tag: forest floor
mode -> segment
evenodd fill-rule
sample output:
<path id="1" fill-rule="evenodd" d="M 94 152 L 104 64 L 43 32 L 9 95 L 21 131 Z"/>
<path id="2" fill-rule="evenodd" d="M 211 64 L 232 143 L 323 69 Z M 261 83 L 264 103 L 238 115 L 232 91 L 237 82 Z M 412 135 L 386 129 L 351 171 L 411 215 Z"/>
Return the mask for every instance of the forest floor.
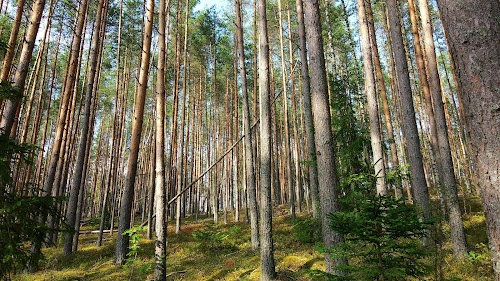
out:
<path id="1" fill-rule="evenodd" d="M 259 280 L 260 272 L 260 258 L 258 252 L 251 251 L 250 228 L 246 223 L 234 223 L 231 216 L 227 219 L 228 223 L 224 225 L 224 218 L 221 214 L 219 225 L 214 225 L 211 218 L 201 215 L 197 223 L 192 217 L 185 218 L 180 234 L 175 234 L 175 226 L 168 226 L 168 245 L 167 268 L 168 280 Z M 153 276 L 154 254 L 154 241 L 146 239 L 145 231 L 140 237 L 138 244 L 139 248 L 131 257 L 129 264 L 119 267 L 113 265 L 113 259 L 115 247 L 116 233 L 110 238 L 108 233 L 102 247 L 96 247 L 97 234 L 80 234 L 79 251 L 68 257 L 62 256 L 62 246 L 44 249 L 45 258 L 42 263 L 42 268 L 37 274 L 21 274 L 14 276 L 15 280 L 151 280 Z M 313 280 L 314 270 L 324 270 L 324 260 L 315 237 L 319 229 L 315 229 L 310 216 L 303 212 L 296 221 L 288 217 L 286 206 L 278 206 L 274 212 L 273 230 L 276 268 L 279 280 Z M 424 280 L 493 280 L 490 259 L 486 245 L 487 241 L 484 218 L 480 211 L 467 213 L 464 218 L 468 241 L 471 252 L 463 261 L 452 258 L 450 242 L 445 242 L 437 253 L 428 262 L 435 265 L 438 259 L 440 270 L 435 270 Z M 88 224 L 83 227 L 82 232 L 98 229 L 98 225 Z M 449 232 L 444 226 L 443 231 L 445 238 Z"/>

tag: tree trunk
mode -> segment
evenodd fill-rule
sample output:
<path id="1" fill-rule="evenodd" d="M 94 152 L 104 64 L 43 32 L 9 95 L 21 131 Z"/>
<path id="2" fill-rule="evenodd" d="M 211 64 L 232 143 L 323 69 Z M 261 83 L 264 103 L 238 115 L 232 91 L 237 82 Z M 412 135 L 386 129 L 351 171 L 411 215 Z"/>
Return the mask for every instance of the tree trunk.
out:
<path id="1" fill-rule="evenodd" d="M 373 14 L 371 5 L 371 1 L 367 1 L 366 9 L 368 20 L 370 37 L 371 41 L 373 63 L 375 68 L 376 80 L 378 86 L 378 90 L 382 101 L 383 111 L 385 126 L 387 130 L 387 135 L 389 146 L 392 167 L 393 169 L 398 167 L 399 163 L 393 126 L 392 123 L 392 115 L 389 107 L 389 103 L 387 95 L 386 87 L 382 71 L 377 43 L 377 39 L 375 29 Z M 394 187 L 396 197 L 402 197 L 401 186 L 398 185 Z"/>
<path id="2" fill-rule="evenodd" d="M 19 33 L 21 22 L 22 17 L 24 9 L 24 0 L 19 0 L 17 4 L 16 16 L 12 24 L 11 32 L 8 43 L 8 48 L 3 59 L 2 65 L 2 69 L 0 75 L 0 81 L 5 81 L 9 79 L 9 74 L 12 66 L 12 62 L 14 57 L 17 39 Z M 0 8 L 1 10 L 1 5 Z"/>
<path id="3" fill-rule="evenodd" d="M 320 208 L 320 203 L 318 185 L 318 172 L 316 162 L 316 148 L 314 140 L 314 128 L 311 102 L 310 83 L 309 68 L 307 58 L 306 38 L 305 29 L 303 7 L 303 0 L 296 0 L 296 5 L 298 22 L 300 51 L 301 71 L 303 105 L 307 147 L 308 155 L 306 159 L 308 164 L 309 181 L 311 197 L 313 217 L 319 218 Z"/>
<path id="4" fill-rule="evenodd" d="M 85 91 L 85 104 L 84 117 L 82 123 L 82 129 L 75 169 L 75 173 L 72 180 L 72 187 L 70 193 L 66 215 L 68 226 L 74 229 L 75 227 L 75 222 L 76 210 L 80 189 L 82 193 L 84 188 L 81 188 L 82 176 L 85 160 L 89 156 L 86 154 L 87 142 L 90 131 L 90 118 L 92 106 L 92 99 L 94 95 L 94 84 L 96 81 L 97 66 L 100 52 L 100 44 L 102 44 L 100 33 L 102 14 L 107 4 L 107 0 L 100 0 L 98 10 L 97 8 L 95 35 L 93 36 L 91 62 L 89 74 Z M 65 242 L 63 254 L 68 256 L 72 251 L 72 245 L 73 241 L 71 232 L 65 235 Z M 82 2 L 84 12 L 86 10 L 87 2 L 86 0 Z"/>
<path id="5" fill-rule="evenodd" d="M 370 46 L 370 39 L 367 22 L 365 8 L 365 4 L 364 0 L 357 0 L 358 8 L 358 17 L 360 28 L 360 32 L 363 57 L 364 79 L 368 110 L 369 114 L 370 132 L 370 137 L 373 156 L 372 163 L 375 169 L 375 175 L 377 179 L 376 184 L 376 188 L 377 194 L 383 195 L 387 195 L 387 189 L 385 181 L 385 175 L 384 158 L 382 146 L 382 139 L 380 131 L 380 125 L 378 107 L 378 102 L 375 90 L 375 85 L 372 58 L 372 54 Z M 369 0 L 366 5 L 371 5 Z M 372 42 L 372 46 L 376 44 L 376 42 Z"/>
<path id="6" fill-rule="evenodd" d="M 287 88 L 288 80 L 286 68 L 284 48 L 283 29 L 283 21 L 281 0 L 278 0 L 279 31 L 280 49 L 281 66 L 282 90 L 283 121 L 283 133 L 284 151 L 283 166 L 286 171 L 286 179 L 284 183 L 287 187 L 288 193 L 288 197 L 290 208 L 290 213 L 292 218 L 296 218 L 295 203 L 295 195 L 293 181 L 293 169 L 290 145 L 289 123 L 288 118 L 288 93 Z"/>
<path id="7" fill-rule="evenodd" d="M 335 142 L 333 137 L 329 105 L 322 32 L 320 17 L 319 4 L 317 0 L 306 0 L 304 3 L 304 14 L 309 56 L 310 75 L 315 78 L 311 80 L 311 100 L 314 124 L 317 165 L 318 169 L 318 183 L 320 199 L 322 224 L 323 241 L 326 247 L 331 247 L 343 240 L 341 236 L 330 229 L 328 215 L 339 210 L 338 193 L 339 184 L 337 176 L 335 154 L 334 148 Z M 342 261 L 333 259 L 329 254 L 325 254 L 326 266 L 326 271 L 330 273 L 334 273 L 335 267 Z"/>
<path id="8" fill-rule="evenodd" d="M 251 235 L 252 250 L 258 250 L 259 246 L 258 212 L 257 205 L 256 182 L 255 176 L 253 146 L 253 137 L 251 125 L 249 102 L 245 62 L 245 57 L 241 5 L 240 0 L 235 0 L 236 18 L 236 27 L 240 68 L 239 69 L 241 82 L 241 86 L 243 106 L 244 147 L 245 155 L 245 165 L 246 185 L 246 189 L 248 193 L 248 204 L 250 211 Z"/>
<path id="9" fill-rule="evenodd" d="M 477 170 L 479 187 L 484 209 L 495 277 L 495 280 L 500 280 L 500 219 L 500 178 L 498 173 L 500 169 L 500 129 L 500 74 L 500 21 L 500 6 L 498 2 L 485 0 L 438 0 L 439 8 L 448 41 L 449 46 L 455 65 L 459 86 L 462 91 L 462 99 L 465 115 L 466 126 L 472 146 L 473 158 Z"/>
<path id="10" fill-rule="evenodd" d="M 398 86 L 401 104 L 403 132 L 406 142 L 406 154 L 410 165 L 411 179 L 411 185 L 414 197 L 425 218 L 431 218 L 431 211 L 429 203 L 429 196 L 423 166 L 422 156 L 420 148 L 420 142 L 417 129 L 411 89 L 408 68 L 401 29 L 400 16 L 399 8 L 395 0 L 387 0 L 387 7 L 389 22 L 389 27 L 394 58 Z"/>
<path id="11" fill-rule="evenodd" d="M 131 219 L 132 203 L 134 196 L 135 176 L 136 178 L 137 170 L 139 147 L 142 133 L 143 117 L 149 70 L 150 54 L 152 30 L 154 13 L 154 0 L 148 0 L 147 4 L 146 13 L 147 13 L 144 30 L 142 52 L 139 76 L 138 85 L 136 91 L 136 98 L 134 106 L 134 117 L 132 123 L 132 133 L 130 145 L 130 151 L 127 169 L 127 178 L 125 184 L 122 198 L 117 237 L 117 242 L 115 256 L 115 263 L 119 265 L 124 264 L 128 250 L 129 242 L 129 237 L 122 234 L 131 226 Z"/>
<path id="12" fill-rule="evenodd" d="M 272 233 L 272 209 L 271 186 L 271 133 L 271 108 L 270 99 L 272 94 L 270 91 L 269 45 L 268 40 L 267 17 L 266 10 L 266 0 L 257 0 L 258 27 L 259 45 L 259 57 L 258 61 L 259 65 L 258 71 L 259 75 L 260 107 L 260 204 L 260 225 L 261 281 L 273 280 L 276 276 Z"/>
<path id="13" fill-rule="evenodd" d="M 156 233 L 155 252 L 155 281 L 166 280 L 166 245 L 167 223 L 166 200 L 165 171 L 165 141 L 164 137 L 165 103 L 165 72 L 166 50 L 166 18 L 170 4 L 170 0 L 167 5 L 165 0 L 160 0 L 159 11 L 159 33 L 158 37 L 159 45 L 156 93 L 156 109 L 155 132 L 155 189 L 156 225 L 155 229 Z"/>
<path id="14" fill-rule="evenodd" d="M 23 93 L 27 75 L 39 27 L 46 0 L 37 0 L 33 5 L 28 27 L 26 33 L 17 67 L 12 86 L 18 88 L 22 94 Z M 17 111 L 18 113 L 18 108 L 21 104 L 22 98 L 18 97 L 6 101 L 5 107 L 2 113 L 2 118 L 0 124 L 0 129 L 1 133 L 8 134 L 15 137 L 15 132 L 11 133 L 11 130 L 15 122 Z"/>
<path id="15" fill-rule="evenodd" d="M 448 140 L 448 131 L 442 98 L 441 85 L 439 76 L 432 29 L 427 0 L 419 0 L 419 6 L 423 29 L 425 50 L 428 74 L 433 101 L 433 108 L 436 125 L 437 141 L 440 157 L 437 158 L 441 161 L 442 179 L 444 187 L 444 194 L 448 210 L 449 221 L 451 229 L 451 238 L 453 243 L 455 256 L 461 257 L 467 253 L 467 248 L 462 217 L 459 205 L 455 175 L 454 174 L 453 164 L 450 147 Z"/>

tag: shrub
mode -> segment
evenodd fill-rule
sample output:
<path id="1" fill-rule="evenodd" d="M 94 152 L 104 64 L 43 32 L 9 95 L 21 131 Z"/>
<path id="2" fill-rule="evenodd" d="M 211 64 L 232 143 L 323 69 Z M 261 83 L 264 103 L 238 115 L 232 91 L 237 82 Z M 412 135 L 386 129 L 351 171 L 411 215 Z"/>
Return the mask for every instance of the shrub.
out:
<path id="1" fill-rule="evenodd" d="M 195 247 L 203 251 L 210 251 L 228 249 L 236 249 L 237 247 L 234 242 L 236 240 L 231 237 L 241 232 L 241 229 L 238 227 L 231 227 L 228 231 L 224 231 L 215 225 L 212 224 L 207 227 L 203 229 L 197 230 L 192 233 L 194 240 L 197 241 Z"/>
<path id="2" fill-rule="evenodd" d="M 429 272 L 430 268 L 425 264 L 423 259 L 432 253 L 423 247 L 420 239 L 427 235 L 432 221 L 422 221 L 415 206 L 405 204 L 404 199 L 397 199 L 392 196 L 384 196 L 372 194 L 366 189 L 361 189 L 353 192 L 341 200 L 345 211 L 329 214 L 331 228 L 344 236 L 344 241 L 332 249 L 327 249 L 334 257 L 347 259 L 349 263 L 336 267 L 339 271 L 346 274 L 339 276 L 331 276 L 331 280 L 401 280 L 407 277 L 420 277 Z"/>
<path id="3" fill-rule="evenodd" d="M 138 252 L 140 248 L 140 242 L 142 238 L 144 231 L 145 233 L 146 227 L 144 226 L 135 226 L 129 229 L 128 229 L 121 234 L 129 236 L 129 250 L 127 254 L 127 259 L 125 265 L 127 267 L 130 269 L 131 274 L 134 274 L 135 270 L 139 271 L 141 273 L 145 274 L 151 271 L 153 267 L 152 263 L 144 261 L 138 258 Z"/>
<path id="4" fill-rule="evenodd" d="M 0 133 L 0 279 L 10 279 L 12 274 L 19 270 L 24 268 L 29 264 L 36 264 L 42 257 L 40 254 L 32 253 L 30 249 L 34 242 L 40 244 L 46 243 L 45 238 L 48 232 L 52 230 L 38 219 L 51 216 L 56 220 L 62 219 L 56 207 L 61 200 L 50 196 L 35 196 L 37 195 L 24 196 L 20 191 L 16 189 L 12 177 L 12 168 L 14 164 L 23 161 L 28 162 L 35 149 L 30 146 L 17 144 L 6 135 Z M 38 194 L 38 190 L 30 186 L 29 194 Z"/>
<path id="5" fill-rule="evenodd" d="M 300 243 L 305 244 L 314 244 L 322 241 L 321 222 L 319 219 L 314 218 L 310 217 L 311 218 L 300 219 L 296 219 L 293 226 L 292 230 L 295 237 Z"/>

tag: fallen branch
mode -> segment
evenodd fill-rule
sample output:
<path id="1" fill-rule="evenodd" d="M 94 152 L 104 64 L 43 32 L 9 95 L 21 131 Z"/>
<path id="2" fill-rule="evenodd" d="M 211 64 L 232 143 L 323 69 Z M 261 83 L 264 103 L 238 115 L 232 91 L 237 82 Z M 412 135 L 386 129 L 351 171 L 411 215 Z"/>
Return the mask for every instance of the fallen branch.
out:
<path id="1" fill-rule="evenodd" d="M 182 271 L 178 271 L 172 272 L 166 275 L 166 277 L 169 277 L 175 274 L 183 274 L 187 272 L 186 270 Z"/>
<path id="2" fill-rule="evenodd" d="M 79 234 L 95 234 L 99 233 L 99 230 L 94 230 L 90 231 L 80 231 Z M 112 232 L 108 229 L 109 230 L 103 230 L 103 233 L 108 233 Z M 117 229 L 115 230 L 113 230 L 113 232 L 117 231 Z"/>

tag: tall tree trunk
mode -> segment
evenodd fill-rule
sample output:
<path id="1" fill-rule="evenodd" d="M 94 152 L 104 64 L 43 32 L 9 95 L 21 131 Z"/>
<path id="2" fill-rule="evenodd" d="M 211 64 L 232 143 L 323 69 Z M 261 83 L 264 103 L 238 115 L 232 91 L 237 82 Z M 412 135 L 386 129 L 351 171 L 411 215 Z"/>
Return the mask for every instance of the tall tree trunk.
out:
<path id="1" fill-rule="evenodd" d="M 453 243 L 455 256 L 461 257 L 467 253 L 467 248 L 462 217 L 460 209 L 456 183 L 450 146 L 448 139 L 448 128 L 447 128 L 443 102 L 440 81 L 433 37 L 433 33 L 427 0 L 419 0 L 420 13 L 423 27 L 425 51 L 427 62 L 427 67 L 431 93 L 433 98 L 433 108 L 436 125 L 437 138 L 440 157 L 437 158 L 441 161 L 442 177 L 445 199 L 447 204 L 449 220 L 451 231 L 451 238 Z"/>
<path id="2" fill-rule="evenodd" d="M 308 154 L 307 158 L 308 165 L 309 181 L 311 197 L 313 217 L 319 218 L 320 208 L 320 203 L 318 185 L 318 172 L 316 162 L 316 151 L 312 110 L 311 102 L 310 83 L 309 68 L 307 59 L 306 36 L 304 19 L 303 4 L 303 0 L 296 0 L 296 4 L 298 24 L 300 51 L 301 68 L 302 90 L 302 94 L 306 135 L 307 148 Z"/>
<path id="3" fill-rule="evenodd" d="M 299 213 L 302 212 L 302 203 L 303 199 L 302 184 L 302 178 L 300 172 L 300 152 L 298 125 L 297 125 L 299 121 L 297 111 L 296 99 L 295 78 L 295 67 L 294 58 L 293 39 L 293 34 L 291 28 L 292 24 L 291 17 L 291 10 L 288 3 L 286 3 L 287 17 L 287 22 L 289 34 L 288 39 L 290 70 L 291 91 L 292 113 L 292 129 L 294 144 L 293 157 L 294 161 L 295 177 L 295 189 Z"/>
<path id="4" fill-rule="evenodd" d="M 188 75 L 188 65 L 187 61 L 188 51 L 188 30 L 189 26 L 188 22 L 190 11 L 189 4 L 189 0 L 187 0 L 185 4 L 184 32 L 183 47 L 183 84 L 182 93 L 183 101 L 181 109 L 182 114 L 181 117 L 181 122 L 179 127 L 180 131 L 178 135 L 178 149 L 180 149 L 180 153 L 181 154 L 177 153 L 177 158 L 173 161 L 177 161 L 176 168 L 177 175 L 176 178 L 177 194 L 180 194 L 183 189 L 184 177 L 183 179 L 184 165 L 184 154 L 183 152 L 185 144 L 185 138 L 184 134 L 185 130 L 186 111 L 188 99 L 187 87 Z M 183 205 L 183 196 L 179 196 L 176 201 L 176 234 L 180 233 L 181 221 L 181 208 Z"/>
<path id="5" fill-rule="evenodd" d="M 382 139 L 380 131 L 380 125 L 378 107 L 378 102 L 375 90 L 375 85 L 372 58 L 372 54 L 370 44 L 370 38 L 368 30 L 368 25 L 366 17 L 365 6 L 364 0 L 357 0 L 358 8 L 358 17 L 360 28 L 361 43 L 362 47 L 365 89 L 367 98 L 367 103 L 369 115 L 370 129 L 370 137 L 373 156 L 372 163 L 374 165 L 376 178 L 377 178 L 376 187 L 377 194 L 386 195 L 387 193 L 387 189 L 385 181 L 385 175 L 384 158 L 382 146 Z M 371 5 L 369 0 L 365 5 Z M 373 46 L 377 42 L 372 42 Z"/>
<path id="6" fill-rule="evenodd" d="M 117 168 L 119 161 L 117 156 L 120 150 L 118 138 L 121 134 L 119 131 L 119 122 L 120 114 L 119 116 L 121 98 L 119 99 L 120 88 L 122 84 L 121 81 L 121 51 L 122 26 L 123 14 L 123 0 L 120 0 L 119 9 L 118 36 L 117 44 L 116 63 L 115 101 L 113 123 L 112 149 L 108 174 L 108 179 L 103 195 L 101 191 L 101 198 L 100 219 L 98 239 L 96 243 L 98 247 L 102 245 L 104 227 L 108 206 L 109 205 L 108 201 L 112 202 L 113 198 L 109 198 L 110 191 L 113 189 L 113 184 L 115 181 Z"/>
<path id="7" fill-rule="evenodd" d="M 395 67 L 397 74 L 397 82 L 399 91 L 403 121 L 403 131 L 406 142 L 406 155 L 410 164 L 411 180 L 410 179 L 414 197 L 425 218 L 431 218 L 431 211 L 429 203 L 429 196 L 423 166 L 422 156 L 420 148 L 420 142 L 417 129 L 411 89 L 408 68 L 401 29 L 400 16 L 399 8 L 395 0 L 387 0 L 387 7 L 389 22 L 389 27 L 393 52 L 395 62 Z"/>
<path id="8" fill-rule="evenodd" d="M 293 183 L 293 169 L 290 145 L 289 123 L 288 120 L 288 103 L 287 84 L 288 80 L 286 68 L 285 55 L 284 51 L 283 26 L 282 21 L 283 23 L 281 0 L 278 0 L 279 29 L 280 47 L 281 69 L 282 85 L 283 117 L 283 129 L 284 133 L 283 138 L 285 150 L 284 153 L 283 166 L 287 173 L 286 176 L 286 181 L 285 181 L 289 194 L 290 213 L 292 218 L 296 218 L 295 203 L 295 195 Z"/>
<path id="9" fill-rule="evenodd" d="M 11 32 L 8 43 L 8 48 L 3 59 L 2 65 L 2 69 L 0 75 L 0 81 L 7 81 L 9 78 L 9 74 L 11 69 L 16 47 L 17 39 L 19 33 L 21 22 L 22 17 L 24 9 L 24 4 L 25 0 L 19 0 L 17 3 L 16 15 L 12 24 Z M 1 5 L 0 8 L 1 10 Z"/>
<path id="10" fill-rule="evenodd" d="M 27 75 L 39 27 L 46 0 L 37 0 L 32 7 L 32 11 L 25 37 L 24 39 L 20 56 L 12 86 L 18 88 L 22 94 L 23 93 Z M 22 98 L 18 97 L 6 101 L 5 107 L 2 113 L 2 118 L 0 124 L 0 133 L 6 134 L 10 134 L 11 136 L 15 136 L 15 132 L 11 133 L 11 130 L 15 122 L 17 112 L 21 104 Z"/>
<path id="11" fill-rule="evenodd" d="M 439 8 L 448 41 L 449 46 L 455 65 L 459 87 L 462 91 L 462 99 L 465 115 L 466 126 L 472 146 L 473 159 L 476 166 L 480 191 L 486 218 L 487 229 L 492 257 L 495 280 L 500 280 L 500 219 L 500 178 L 499 174 L 500 166 L 500 129 L 500 74 L 500 21 L 500 6 L 498 2 L 485 0 L 438 0 Z"/>
<path id="12" fill-rule="evenodd" d="M 258 27 L 259 45 L 259 57 L 258 62 L 260 101 L 260 204 L 260 225 L 261 281 L 273 280 L 276 276 L 272 232 L 272 209 L 271 186 L 271 157 L 272 153 L 271 148 L 271 106 L 270 99 L 272 94 L 270 91 L 270 74 L 269 61 L 270 59 L 269 52 L 266 5 L 266 0 L 257 0 Z"/>
<path id="13" fill-rule="evenodd" d="M 164 133 L 165 126 L 164 122 L 165 118 L 165 74 L 166 48 L 166 17 L 170 4 L 170 0 L 167 5 L 165 0 L 160 0 L 159 11 L 159 34 L 158 38 L 159 44 L 158 62 L 157 69 L 156 102 L 155 137 L 155 193 L 156 219 L 155 266 L 155 281 L 166 280 L 166 245 L 167 223 L 166 200 L 165 171 L 165 131 Z"/>
<path id="14" fill-rule="evenodd" d="M 96 81 L 97 65 L 100 52 L 100 44 L 102 44 L 100 34 L 100 29 L 102 22 L 103 12 L 106 8 L 107 2 L 106 0 L 100 0 L 98 10 L 97 8 L 95 35 L 93 36 L 91 62 L 89 74 L 85 91 L 85 104 L 84 117 L 82 123 L 82 127 L 81 136 L 76 163 L 75 170 L 72 181 L 72 187 L 70 192 L 66 215 L 68 226 L 74 229 L 75 227 L 75 222 L 76 210 L 80 189 L 81 191 L 82 173 L 87 156 L 86 152 L 87 142 L 90 131 L 90 118 L 92 106 L 92 101 L 94 94 L 94 84 Z M 68 255 L 72 252 L 73 234 L 71 233 L 65 233 L 65 242 L 63 254 Z M 83 0 L 82 5 L 87 5 L 87 1 Z"/>
<path id="15" fill-rule="evenodd" d="M 249 102 L 245 62 L 245 57 L 241 5 L 240 0 L 235 0 L 236 18 L 236 29 L 238 45 L 239 60 L 240 68 L 239 67 L 242 93 L 243 109 L 244 144 L 245 158 L 245 164 L 246 186 L 249 198 L 248 203 L 250 211 L 251 235 L 252 250 L 258 250 L 259 246 L 258 212 L 257 205 L 256 182 L 255 176 L 253 146 L 253 137 L 251 125 Z"/>
<path id="16" fill-rule="evenodd" d="M 304 14 L 309 56 L 310 75 L 315 78 L 311 80 L 311 100 L 315 133 L 316 159 L 318 170 L 318 183 L 320 199 L 322 224 L 323 241 L 326 247 L 330 247 L 342 241 L 342 237 L 329 228 L 329 222 L 328 215 L 339 210 L 338 193 L 339 184 L 337 176 L 335 154 L 334 146 L 335 142 L 333 136 L 331 122 L 331 116 L 329 108 L 327 83 L 323 45 L 322 30 L 320 16 L 319 4 L 317 0 L 306 0 L 304 3 Z M 326 271 L 330 273 L 334 272 L 334 268 L 342 261 L 333 259 L 329 254 L 325 254 L 326 266 Z"/>
<path id="17" fill-rule="evenodd" d="M 379 53 L 377 43 L 377 39 L 375 29 L 372 7 L 371 6 L 371 1 L 367 1 L 366 9 L 368 20 L 370 37 L 372 49 L 372 53 L 373 63 L 375 68 L 376 80 L 378 88 L 382 102 L 384 119 L 386 127 L 391 159 L 392 168 L 397 168 L 399 165 L 396 144 L 392 122 L 392 115 L 390 110 L 389 105 L 386 88 L 381 66 Z M 402 197 L 401 186 L 395 186 L 394 188 L 396 197 Z"/>
<path id="18" fill-rule="evenodd" d="M 129 242 L 129 237 L 122 233 L 129 228 L 131 224 L 131 219 L 132 203 L 134 196 L 135 179 L 137 172 L 138 157 L 142 131 L 144 107 L 148 80 L 152 31 L 154 14 L 154 0 L 148 0 L 146 11 L 146 18 L 144 30 L 142 52 L 139 76 L 138 85 L 136 89 L 136 98 L 134 106 L 134 117 L 132 123 L 132 133 L 130 145 L 130 151 L 127 169 L 127 178 L 125 184 L 122 198 L 117 237 L 117 242 L 115 256 L 115 263 L 119 265 L 124 264 L 128 250 Z"/>

